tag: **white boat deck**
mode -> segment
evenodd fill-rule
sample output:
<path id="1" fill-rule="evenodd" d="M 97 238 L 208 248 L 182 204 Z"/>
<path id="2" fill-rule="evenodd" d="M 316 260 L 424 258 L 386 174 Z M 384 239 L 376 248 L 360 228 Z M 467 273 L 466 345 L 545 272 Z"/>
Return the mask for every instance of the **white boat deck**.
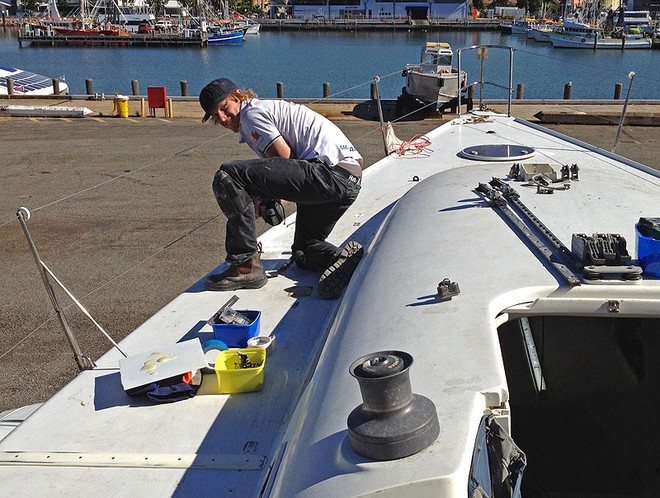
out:
<path id="1" fill-rule="evenodd" d="M 635 257 L 635 224 L 641 216 L 660 216 L 660 175 L 649 168 L 635 167 L 505 116 L 469 115 L 429 133 L 430 147 L 418 155 L 390 156 L 366 170 L 361 194 L 330 237 L 337 243 L 353 238 L 365 244 L 366 253 L 341 301 L 327 301 L 295 293 L 315 284 L 315 276 L 292 268 L 260 290 L 235 292 L 241 298 L 235 309 L 258 309 L 262 311 L 261 335 L 276 335 L 276 352 L 267 358 L 263 391 L 233 395 L 203 395 L 173 404 L 155 405 L 123 393 L 118 367 L 119 352 L 111 351 L 99 360 L 97 369 L 84 372 L 0 442 L 0 475 L 4 492 L 13 496 L 70 496 L 83 490 L 91 496 L 193 496 L 200 493 L 235 497 L 276 496 L 356 496 L 379 492 L 381 496 L 465 496 L 476 430 L 483 414 L 493 408 L 506 424 L 508 391 L 496 330 L 507 307 L 591 315 L 606 313 L 608 300 L 620 299 L 620 314 L 660 316 L 660 280 L 647 278 L 637 282 L 591 283 L 569 288 L 474 190 L 494 177 L 506 178 L 513 161 L 487 162 L 464 159 L 457 154 L 468 146 L 504 143 L 534 147 L 536 156 L 521 162 L 579 166 L 579 181 L 572 181 L 570 189 L 545 196 L 521 182 L 511 182 L 525 203 L 567 247 L 573 233 L 618 233 L 627 239 L 629 252 Z M 440 422 L 440 435 L 432 446 L 411 457 L 387 462 L 370 461 L 354 453 L 347 438 L 346 417 L 361 401 L 359 386 L 348 370 L 355 358 L 381 350 L 404 350 L 415 358 L 410 372 L 413 391 L 434 401 Z M 130 355 L 193 337 L 213 338 L 206 321 L 233 293 L 205 292 L 201 280 L 122 341 L 120 347 Z M 266 270 L 279 267 L 289 255 L 293 219 L 262 236 Z M 461 294 L 441 303 L 436 296 L 438 283 L 447 278 L 459 284 Z"/>

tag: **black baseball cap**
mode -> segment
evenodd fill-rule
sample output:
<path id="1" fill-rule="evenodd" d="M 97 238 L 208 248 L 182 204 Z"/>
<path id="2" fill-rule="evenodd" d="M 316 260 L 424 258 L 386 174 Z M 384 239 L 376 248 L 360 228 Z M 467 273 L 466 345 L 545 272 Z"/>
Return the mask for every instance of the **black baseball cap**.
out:
<path id="1" fill-rule="evenodd" d="M 203 123 L 208 120 L 213 112 L 222 101 L 227 98 L 231 92 L 239 88 L 235 83 L 228 79 L 224 78 L 218 78 L 205 86 L 200 93 L 199 98 L 200 105 L 204 109 L 205 114 L 202 120 Z"/>

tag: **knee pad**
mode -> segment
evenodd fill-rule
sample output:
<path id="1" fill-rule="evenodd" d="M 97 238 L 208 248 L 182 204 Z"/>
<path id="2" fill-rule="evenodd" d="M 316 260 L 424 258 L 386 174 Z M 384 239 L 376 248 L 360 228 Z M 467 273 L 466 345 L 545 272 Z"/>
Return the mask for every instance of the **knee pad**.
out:
<path id="1" fill-rule="evenodd" d="M 222 170 L 218 170 L 213 181 L 213 188 L 216 199 L 222 211 L 227 218 L 232 218 L 243 214 L 252 204 L 252 198 L 245 190 L 238 188 L 234 182 L 228 174 Z"/>

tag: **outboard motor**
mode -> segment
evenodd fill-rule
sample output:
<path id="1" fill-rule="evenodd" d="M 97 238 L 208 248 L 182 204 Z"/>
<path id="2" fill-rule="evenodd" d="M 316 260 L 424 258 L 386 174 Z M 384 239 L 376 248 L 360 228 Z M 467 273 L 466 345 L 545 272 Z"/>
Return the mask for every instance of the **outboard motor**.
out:
<path id="1" fill-rule="evenodd" d="M 412 393 L 409 375 L 409 370 L 413 362 L 412 355 L 401 351 L 382 351 L 360 357 L 350 365 L 350 373 L 358 380 L 363 402 L 350 413 L 347 422 L 350 442 L 353 449 L 359 454 L 365 457 L 378 460 L 390 460 L 410 456 L 430 446 L 439 435 L 439 423 L 435 406 L 432 401 L 423 396 Z"/>

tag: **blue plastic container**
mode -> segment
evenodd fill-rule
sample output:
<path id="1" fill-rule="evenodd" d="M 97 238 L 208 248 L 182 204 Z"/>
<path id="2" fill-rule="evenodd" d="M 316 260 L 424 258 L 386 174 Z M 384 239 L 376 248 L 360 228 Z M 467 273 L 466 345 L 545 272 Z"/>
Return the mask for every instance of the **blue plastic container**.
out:
<path id="1" fill-rule="evenodd" d="M 639 262 L 645 276 L 660 277 L 660 240 L 645 236 L 639 232 L 637 224 L 635 226 L 636 231 L 637 253 Z"/>
<path id="2" fill-rule="evenodd" d="M 215 339 L 224 342 L 229 348 L 246 348 L 248 339 L 259 335 L 260 329 L 260 320 L 261 312 L 256 310 L 237 310 L 247 318 L 249 323 L 245 325 L 231 324 L 227 324 L 221 323 L 212 325 Z"/>

